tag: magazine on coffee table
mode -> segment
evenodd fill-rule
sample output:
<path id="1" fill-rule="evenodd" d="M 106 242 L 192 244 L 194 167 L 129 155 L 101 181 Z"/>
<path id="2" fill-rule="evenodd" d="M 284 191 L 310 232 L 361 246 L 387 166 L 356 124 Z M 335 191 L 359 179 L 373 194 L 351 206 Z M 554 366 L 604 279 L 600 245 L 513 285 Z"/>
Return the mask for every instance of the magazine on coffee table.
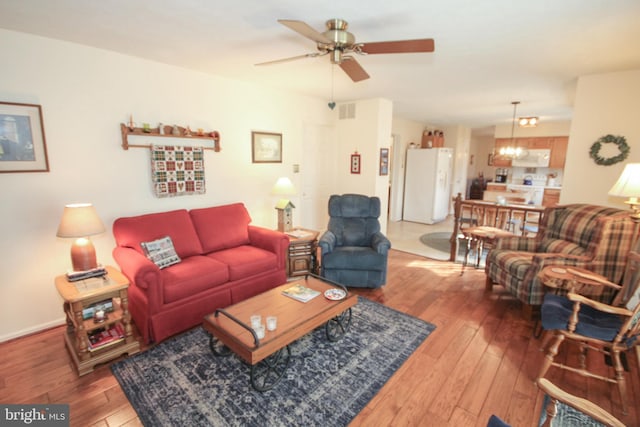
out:
<path id="1" fill-rule="evenodd" d="M 309 288 L 303 285 L 298 283 L 282 291 L 283 294 L 287 296 L 302 302 L 307 302 L 320 294 L 320 292 Z"/>

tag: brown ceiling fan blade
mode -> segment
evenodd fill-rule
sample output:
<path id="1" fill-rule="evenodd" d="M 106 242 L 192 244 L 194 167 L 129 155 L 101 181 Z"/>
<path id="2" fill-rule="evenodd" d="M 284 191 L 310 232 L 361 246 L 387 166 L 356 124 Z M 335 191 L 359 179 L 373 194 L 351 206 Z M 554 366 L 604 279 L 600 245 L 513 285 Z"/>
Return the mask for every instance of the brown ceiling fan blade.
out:
<path id="1" fill-rule="evenodd" d="M 313 52 L 315 53 L 310 53 L 302 55 L 275 60 L 263 62 L 255 64 L 253 65 L 257 66 L 270 65 L 274 64 L 287 62 L 305 58 L 315 57 L 326 54 L 326 53 L 321 54 L 320 52 Z"/>
<path id="2" fill-rule="evenodd" d="M 351 81 L 358 82 L 367 79 L 370 77 L 368 74 L 354 58 L 347 56 L 345 56 L 340 64 L 340 66 L 345 73 L 353 80 Z"/>
<path id="3" fill-rule="evenodd" d="M 403 53 L 433 52 L 435 48 L 433 39 L 417 39 L 413 40 L 391 41 L 366 43 L 361 46 L 361 52 L 369 54 L 380 54 Z"/>
<path id="4" fill-rule="evenodd" d="M 312 40 L 318 43 L 328 44 L 332 44 L 333 41 L 311 27 L 303 21 L 293 20 L 289 20 L 279 19 L 278 22 L 303 36 Z"/>

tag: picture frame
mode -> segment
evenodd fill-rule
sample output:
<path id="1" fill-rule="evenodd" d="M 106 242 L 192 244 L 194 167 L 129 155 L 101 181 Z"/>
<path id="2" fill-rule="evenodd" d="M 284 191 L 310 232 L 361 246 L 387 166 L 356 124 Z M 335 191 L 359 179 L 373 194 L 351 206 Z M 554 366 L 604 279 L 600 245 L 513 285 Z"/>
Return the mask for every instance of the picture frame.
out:
<path id="1" fill-rule="evenodd" d="M 351 174 L 360 174 L 361 168 L 361 158 L 360 154 L 356 153 L 355 153 L 351 155 L 351 164 L 350 162 L 351 170 Z"/>
<path id="2" fill-rule="evenodd" d="M 49 167 L 41 106 L 36 104 L 29 104 L 5 102 L 0 102 L 0 173 L 49 172 Z"/>
<path id="3" fill-rule="evenodd" d="M 252 163 L 282 163 L 282 134 L 280 133 L 263 132 L 257 131 L 252 131 Z"/>
<path id="4" fill-rule="evenodd" d="M 380 148 L 380 156 L 379 175 L 381 176 L 385 176 L 389 174 L 389 149 L 387 148 Z"/>

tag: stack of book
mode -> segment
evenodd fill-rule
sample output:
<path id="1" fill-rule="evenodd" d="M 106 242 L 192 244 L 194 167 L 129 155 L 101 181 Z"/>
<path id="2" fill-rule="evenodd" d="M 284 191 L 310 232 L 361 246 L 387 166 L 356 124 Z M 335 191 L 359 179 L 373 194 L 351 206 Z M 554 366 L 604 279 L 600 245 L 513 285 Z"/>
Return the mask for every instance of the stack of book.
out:
<path id="1" fill-rule="evenodd" d="M 121 341 L 123 340 L 125 335 L 123 327 L 120 323 L 116 323 L 106 328 L 100 328 L 95 330 L 88 334 L 89 344 L 88 349 L 91 351 L 96 350 L 106 345 Z"/>

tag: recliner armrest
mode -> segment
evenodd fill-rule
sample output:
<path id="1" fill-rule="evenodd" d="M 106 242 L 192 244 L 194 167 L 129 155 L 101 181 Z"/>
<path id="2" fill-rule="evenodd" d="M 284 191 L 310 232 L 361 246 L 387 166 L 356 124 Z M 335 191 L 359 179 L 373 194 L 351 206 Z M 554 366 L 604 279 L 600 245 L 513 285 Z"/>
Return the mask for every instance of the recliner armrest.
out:
<path id="1" fill-rule="evenodd" d="M 323 255 L 332 252 L 336 244 L 337 239 L 334 233 L 330 231 L 325 231 L 318 241 L 318 245 L 321 249 L 321 254 Z"/>
<path id="2" fill-rule="evenodd" d="M 371 247 L 378 253 L 383 254 L 387 254 L 391 247 L 391 243 L 389 239 L 380 232 L 376 232 L 376 233 L 372 235 Z"/>

